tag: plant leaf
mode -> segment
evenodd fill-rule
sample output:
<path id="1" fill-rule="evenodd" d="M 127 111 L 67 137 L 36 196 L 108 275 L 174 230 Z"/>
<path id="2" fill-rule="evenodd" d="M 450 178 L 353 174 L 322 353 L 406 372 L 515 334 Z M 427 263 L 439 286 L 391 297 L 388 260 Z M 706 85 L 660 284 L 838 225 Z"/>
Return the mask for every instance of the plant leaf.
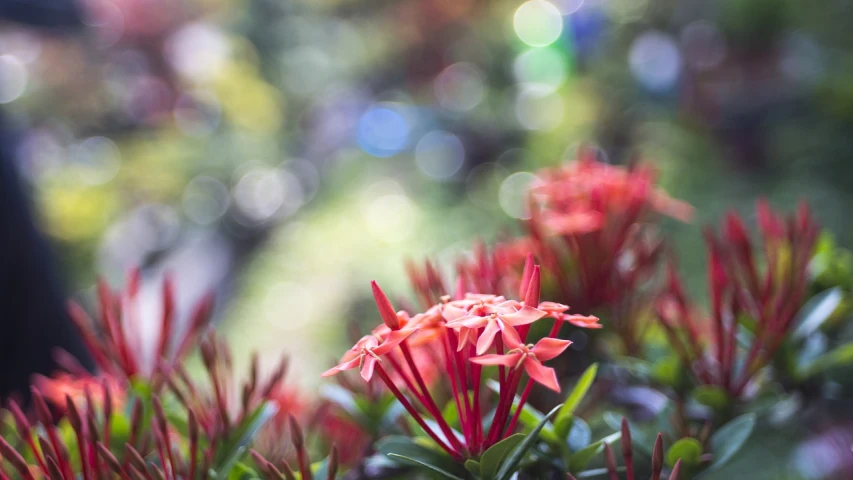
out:
<path id="1" fill-rule="evenodd" d="M 756 418 L 755 413 L 749 413 L 740 416 L 732 420 L 721 427 L 711 436 L 710 441 L 713 457 L 709 470 L 717 469 L 730 460 L 740 449 L 749 437 L 754 429 Z"/>
<path id="2" fill-rule="evenodd" d="M 686 437 L 680 439 L 671 446 L 666 453 L 666 459 L 667 463 L 671 468 L 680 459 L 685 466 L 694 466 L 699 463 L 702 452 L 702 445 L 697 439 L 690 437 Z"/>
<path id="3" fill-rule="evenodd" d="M 693 389 L 692 394 L 696 401 L 713 409 L 718 411 L 723 409 L 728 405 L 730 398 L 726 391 L 719 386 L 709 385 L 700 385 Z"/>
<path id="4" fill-rule="evenodd" d="M 584 468 L 590 460 L 600 454 L 604 448 L 604 442 L 598 441 L 572 454 L 569 459 L 569 472 L 576 472 Z"/>
<path id="5" fill-rule="evenodd" d="M 506 438 L 495 444 L 483 453 L 480 459 L 480 475 L 483 480 L 492 480 L 509 452 L 510 452 L 524 439 L 525 435 L 521 433 L 517 433 Z"/>
<path id="6" fill-rule="evenodd" d="M 824 322 L 829 319 L 843 300 L 843 292 L 840 287 L 835 287 L 819 293 L 813 297 L 801 308 L 793 322 L 796 327 L 792 335 L 793 339 L 798 340 L 806 337 L 815 331 L 819 329 Z"/>
<path id="7" fill-rule="evenodd" d="M 558 437 L 565 441 L 569 433 L 569 424 L 566 419 L 573 416 L 575 410 L 581 402 L 590 388 L 596 377 L 598 367 L 598 363 L 592 363 L 580 377 L 575 386 L 560 409 L 555 421 L 555 431 Z"/>
<path id="8" fill-rule="evenodd" d="M 464 464 L 466 470 L 479 477 L 481 474 L 481 464 L 474 460 L 468 458 Z"/>
<path id="9" fill-rule="evenodd" d="M 621 438 L 621 431 L 617 431 L 612 434 L 581 449 L 576 452 L 569 457 L 569 472 L 577 472 L 585 467 L 590 460 L 601 453 L 604 449 L 604 444 L 611 444 Z"/>
<path id="10" fill-rule="evenodd" d="M 428 463 L 412 458 L 411 458 L 398 454 L 391 453 L 387 456 L 394 458 L 398 458 L 402 460 L 410 462 L 421 466 L 439 475 L 450 480 L 465 480 L 459 477 Z"/>
<path id="11" fill-rule="evenodd" d="M 245 454 L 249 444 L 260 429 L 278 410 L 277 404 L 271 402 L 267 402 L 255 409 L 241 424 L 237 426 L 224 446 L 217 451 L 214 455 L 213 469 L 216 473 L 216 478 L 220 479 L 224 479 L 228 478 L 229 472 L 240 458 Z"/>
<path id="12" fill-rule="evenodd" d="M 579 451 L 589 445 L 591 441 L 591 430 L 587 423 L 582 418 L 574 418 L 571 428 L 566 439 L 566 443 L 570 450 L 573 452 Z"/>
<path id="13" fill-rule="evenodd" d="M 546 425 L 558 412 L 561 407 L 560 405 L 551 410 L 545 417 L 523 440 L 510 454 L 501 466 L 496 477 L 497 480 L 508 480 L 526 453 L 532 446 L 538 438 L 541 431 Z"/>
<path id="14" fill-rule="evenodd" d="M 426 444 L 424 443 L 433 441 L 425 439 L 423 444 L 408 437 L 400 435 L 395 435 L 383 438 L 376 443 L 376 450 L 381 453 L 388 456 L 392 454 L 414 459 L 433 465 L 443 470 L 456 472 L 458 467 L 451 457 L 437 448 L 432 447 L 433 443 Z"/>
<path id="15" fill-rule="evenodd" d="M 823 355 L 818 357 L 806 365 L 797 370 L 797 376 L 801 379 L 805 379 L 824 371 L 830 368 L 847 365 L 853 362 L 853 342 L 840 346 Z"/>

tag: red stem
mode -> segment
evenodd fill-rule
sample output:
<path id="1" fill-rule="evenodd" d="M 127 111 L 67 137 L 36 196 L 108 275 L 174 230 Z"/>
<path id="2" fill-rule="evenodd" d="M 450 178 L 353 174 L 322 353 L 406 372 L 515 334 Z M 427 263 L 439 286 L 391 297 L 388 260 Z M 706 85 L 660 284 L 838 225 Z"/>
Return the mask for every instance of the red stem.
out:
<path id="1" fill-rule="evenodd" d="M 446 451 L 455 459 L 459 462 L 463 458 L 460 454 L 445 443 L 426 423 L 421 416 L 404 395 L 396 386 L 388 375 L 381 363 L 376 363 L 376 371 L 392 393 L 400 402 L 418 424 L 440 447 Z"/>
<path id="2" fill-rule="evenodd" d="M 453 446 L 460 451 L 464 451 L 465 449 L 443 417 L 423 379 L 422 376 L 414 362 L 406 341 L 400 344 L 404 356 L 409 366 L 412 371 L 424 397 L 428 401 L 424 405 L 434 418 L 445 435 Z M 466 395 L 466 403 L 467 401 L 467 393 Z"/>
<path id="3" fill-rule="evenodd" d="M 505 433 L 504 436 L 511 433 L 514 429 L 520 416 L 522 410 L 532 389 L 533 384 L 528 377 L 525 388 L 523 392 L 520 400 L 515 412 Z"/>

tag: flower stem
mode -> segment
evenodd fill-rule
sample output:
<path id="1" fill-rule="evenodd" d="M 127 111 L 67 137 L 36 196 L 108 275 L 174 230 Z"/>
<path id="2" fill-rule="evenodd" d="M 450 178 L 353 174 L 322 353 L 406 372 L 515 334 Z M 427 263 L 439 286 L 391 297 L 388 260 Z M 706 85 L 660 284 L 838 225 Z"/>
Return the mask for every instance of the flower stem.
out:
<path id="1" fill-rule="evenodd" d="M 422 417 L 412 405 L 401 391 L 395 385 L 385 370 L 381 363 L 376 363 L 376 371 L 389 389 L 418 424 L 439 446 L 450 454 L 455 460 L 462 460 L 462 456 L 455 450 L 448 445 L 428 426 Z"/>

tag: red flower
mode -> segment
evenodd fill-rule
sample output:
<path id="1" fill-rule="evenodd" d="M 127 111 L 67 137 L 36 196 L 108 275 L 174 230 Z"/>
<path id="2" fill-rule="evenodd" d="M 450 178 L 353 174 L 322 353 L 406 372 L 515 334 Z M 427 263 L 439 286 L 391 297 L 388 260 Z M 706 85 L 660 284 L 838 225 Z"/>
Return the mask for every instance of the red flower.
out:
<path id="1" fill-rule="evenodd" d="M 463 349 L 467 344 L 476 345 L 476 354 L 481 355 L 491 347 L 498 332 L 506 330 L 508 326 L 513 327 L 528 325 L 546 316 L 546 312 L 520 303 L 516 301 L 507 301 L 501 296 L 468 294 L 465 299 L 451 302 L 444 306 L 443 315 L 448 322 L 446 326 L 459 332 L 458 350 Z M 483 329 L 482 333 L 477 336 L 479 329 Z"/>
<path id="2" fill-rule="evenodd" d="M 372 378 L 376 364 L 381 358 L 389 353 L 409 336 L 416 332 L 416 328 L 391 331 L 385 339 L 380 338 L 374 335 L 363 336 L 342 358 L 340 364 L 324 372 L 321 376 L 325 377 L 334 375 L 340 372 L 359 367 L 362 378 L 367 381 Z"/>
<path id="3" fill-rule="evenodd" d="M 541 362 L 550 360 L 560 355 L 573 342 L 554 338 L 543 338 L 534 345 L 525 345 L 513 329 L 504 329 L 503 334 L 504 341 L 509 350 L 504 354 L 493 354 L 480 356 L 471 359 L 472 362 L 482 365 L 498 365 L 513 368 L 519 368 L 523 367 L 531 379 L 554 391 L 559 392 L 560 388 L 555 371 L 551 368 L 543 366 Z"/>

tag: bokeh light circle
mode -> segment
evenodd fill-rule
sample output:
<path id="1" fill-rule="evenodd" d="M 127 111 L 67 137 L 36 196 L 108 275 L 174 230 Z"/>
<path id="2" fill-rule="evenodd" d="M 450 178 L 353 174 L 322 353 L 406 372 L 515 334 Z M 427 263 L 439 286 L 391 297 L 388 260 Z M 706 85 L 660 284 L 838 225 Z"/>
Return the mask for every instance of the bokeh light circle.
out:
<path id="1" fill-rule="evenodd" d="M 293 174 L 279 169 L 262 167 L 251 170 L 240 179 L 234 188 L 233 195 L 236 204 L 248 221 L 258 223 L 267 221 L 276 215 L 281 216 L 291 215 L 301 206 L 304 195 L 299 181 Z"/>
<path id="2" fill-rule="evenodd" d="M 527 203 L 527 197 L 531 188 L 539 182 L 539 178 L 529 172 L 517 172 L 507 177 L 501 184 L 499 191 L 499 204 L 506 214 L 514 218 L 521 219 L 526 219 L 530 218 L 530 214 Z"/>
<path id="3" fill-rule="evenodd" d="M 539 88 L 544 93 L 550 93 L 559 88 L 566 80 L 569 66 L 566 58 L 562 52 L 553 48 L 533 48 L 519 55 L 514 62 L 513 71 L 518 82 Z"/>
<path id="4" fill-rule="evenodd" d="M 516 34 L 521 41 L 528 45 L 538 47 L 550 45 L 560 37 L 563 27 L 563 20 L 559 9 L 553 4 L 545 0 L 529 0 L 520 6 L 516 11 L 513 18 L 513 25 Z"/>
<path id="5" fill-rule="evenodd" d="M 26 67 L 15 55 L 0 55 L 0 104 L 10 103 L 20 97 L 25 91 L 28 81 L 28 76 Z"/>
<path id="6" fill-rule="evenodd" d="M 445 180 L 454 176 L 461 168 L 465 160 L 465 150 L 460 138 L 450 133 L 442 131 L 432 131 L 423 136 L 415 148 L 415 158 L 418 168 L 426 175 L 437 180 Z"/>
<path id="7" fill-rule="evenodd" d="M 650 30 L 639 35 L 632 43 L 629 54 L 629 67 L 634 78 L 645 88 L 654 92 L 666 92 L 675 87 L 681 71 L 682 59 L 677 45 L 671 36 L 660 31 Z"/>
<path id="8" fill-rule="evenodd" d="M 410 132 L 409 122 L 405 115 L 399 109 L 392 106 L 379 104 L 371 107 L 360 117 L 356 130 L 356 135 L 358 143 L 365 152 L 376 157 L 390 157 L 400 152 L 407 146 Z"/>
<path id="9" fill-rule="evenodd" d="M 402 242 L 412 236 L 417 222 L 418 212 L 417 208 L 405 193 L 402 187 L 395 181 L 388 178 L 384 178 L 366 188 L 362 194 L 361 209 L 367 230 L 375 239 L 390 244 Z"/>
<path id="10" fill-rule="evenodd" d="M 460 112 L 469 111 L 478 105 L 484 97 L 485 87 L 483 76 L 478 68 L 469 63 L 461 62 L 446 67 L 436 78 L 434 84 L 434 92 L 437 100 L 442 107 L 451 110 Z"/>
<path id="11" fill-rule="evenodd" d="M 120 169 L 121 159 L 120 151 L 115 143 L 108 138 L 101 136 L 96 136 L 85 139 L 72 149 L 72 169 L 78 180 L 82 183 L 90 185 L 97 185 L 106 183 L 114 178 Z"/>
<path id="12" fill-rule="evenodd" d="M 185 187 L 182 199 L 182 209 L 189 219 L 198 224 L 207 225 L 216 221 L 224 215 L 229 207 L 230 201 L 226 186 L 217 179 L 206 175 L 202 175 L 195 178 Z"/>

